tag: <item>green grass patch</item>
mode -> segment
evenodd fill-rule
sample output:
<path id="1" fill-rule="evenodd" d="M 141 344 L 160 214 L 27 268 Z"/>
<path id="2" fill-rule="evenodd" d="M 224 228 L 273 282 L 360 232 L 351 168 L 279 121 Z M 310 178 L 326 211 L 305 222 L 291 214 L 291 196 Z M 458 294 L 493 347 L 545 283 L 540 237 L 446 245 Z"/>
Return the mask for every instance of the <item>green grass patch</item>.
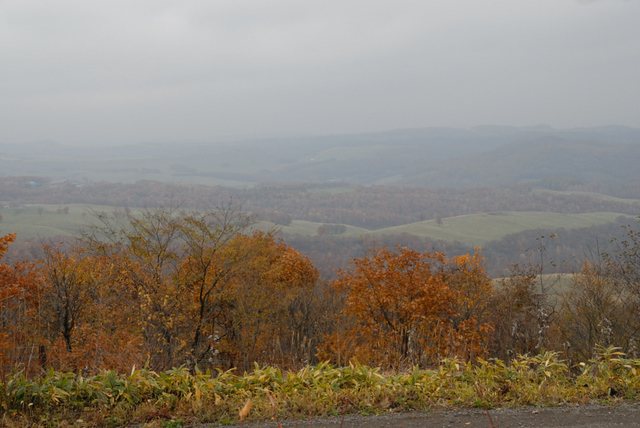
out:
<path id="1" fill-rule="evenodd" d="M 279 230 L 285 234 L 299 234 L 305 236 L 314 236 L 318 234 L 318 228 L 324 224 L 322 223 L 313 222 L 298 220 L 293 220 L 289 225 L 285 226 L 278 225 L 274 223 L 263 221 L 258 222 L 255 227 L 260 230 L 266 231 L 273 230 Z M 334 236 L 358 236 L 369 233 L 369 230 L 353 226 L 345 225 L 346 229 L 344 233 Z"/>
<path id="2" fill-rule="evenodd" d="M 614 222 L 621 215 L 633 219 L 634 217 L 617 213 L 608 213 L 565 214 L 542 212 L 494 212 L 443 218 L 441 224 L 433 220 L 386 228 L 373 231 L 358 227 L 346 225 L 346 231 L 339 236 L 357 237 L 368 234 L 376 235 L 408 233 L 423 238 L 451 241 L 458 241 L 468 245 L 482 246 L 488 242 L 500 239 L 506 235 L 536 228 L 555 229 L 564 228 L 569 229 L 596 226 Z M 3 218 L 0 228 L 0 234 L 17 233 L 21 238 L 46 237 L 58 235 L 69 235 L 78 236 L 81 229 L 95 221 L 89 210 L 111 214 L 118 208 L 103 206 L 94 206 L 83 204 L 72 204 L 68 205 L 30 205 L 18 208 L 4 208 L 0 210 Z M 281 226 L 268 222 L 259 222 L 256 228 L 262 230 L 280 229 L 284 234 L 300 234 L 306 236 L 317 236 L 317 230 L 323 223 L 298 220 L 293 220 L 289 226 Z M 60 212 L 68 207 L 68 214 Z M 339 188 L 335 191 L 344 191 Z"/>
<path id="3" fill-rule="evenodd" d="M 574 275 L 573 273 L 557 273 L 553 274 L 547 274 L 537 275 L 534 285 L 534 292 L 540 292 L 543 287 L 547 295 L 547 302 L 557 308 L 562 301 L 562 296 L 569 292 L 573 287 Z M 494 278 L 492 281 L 494 285 L 498 286 L 503 281 L 509 278 Z"/>
<path id="4" fill-rule="evenodd" d="M 0 235 L 5 235 L 11 233 L 17 233 L 19 238 L 45 238 L 60 235 L 80 236 L 82 231 L 92 224 L 98 223 L 97 218 L 91 213 L 103 213 L 109 216 L 118 211 L 124 215 L 123 209 L 110 206 L 79 204 L 55 205 L 27 205 L 17 208 L 3 208 L 0 212 L 4 220 L 0 223 Z M 131 209 L 135 213 L 138 209 Z"/>
<path id="5" fill-rule="evenodd" d="M 535 195 L 543 195 L 547 194 L 560 196 L 567 195 L 575 196 L 577 195 L 581 196 L 585 196 L 595 200 L 632 204 L 640 202 L 640 200 L 636 199 L 626 199 L 594 192 L 578 191 L 559 191 L 544 189 L 533 189 L 532 192 Z"/>
<path id="6" fill-rule="evenodd" d="M 377 155 L 378 156 L 389 151 L 389 146 L 387 145 L 377 144 L 379 145 L 355 146 L 348 146 L 334 147 L 322 150 L 314 154 L 311 158 L 316 161 L 326 161 L 330 160 L 341 161 L 353 161 L 357 159 L 362 159 L 371 158 Z"/>
<path id="7" fill-rule="evenodd" d="M 355 188 L 351 186 L 345 185 L 347 186 L 329 187 L 324 187 L 310 188 L 308 191 L 312 193 L 327 194 L 355 193 Z"/>
<path id="8" fill-rule="evenodd" d="M 95 220 L 93 216 L 88 213 L 89 206 L 85 205 L 30 205 L 17 208 L 5 208 L 1 209 L 3 220 L 0 224 L 0 234 L 17 233 L 19 238 L 49 237 L 57 235 L 66 235 L 79 236 L 80 230 Z M 111 207 L 93 206 L 94 210 L 112 213 L 115 208 Z"/>
<path id="9" fill-rule="evenodd" d="M 443 218 L 440 225 L 436 220 L 431 220 L 377 230 L 373 234 L 395 234 L 408 233 L 424 238 L 430 238 L 439 240 L 458 241 L 468 245 L 481 246 L 491 241 L 498 240 L 509 234 L 516 233 L 531 229 L 543 228 L 552 230 L 561 228 L 570 229 L 591 227 L 614 222 L 622 214 L 605 212 L 599 213 L 573 214 L 567 214 L 544 212 L 510 212 L 503 211 Z"/>

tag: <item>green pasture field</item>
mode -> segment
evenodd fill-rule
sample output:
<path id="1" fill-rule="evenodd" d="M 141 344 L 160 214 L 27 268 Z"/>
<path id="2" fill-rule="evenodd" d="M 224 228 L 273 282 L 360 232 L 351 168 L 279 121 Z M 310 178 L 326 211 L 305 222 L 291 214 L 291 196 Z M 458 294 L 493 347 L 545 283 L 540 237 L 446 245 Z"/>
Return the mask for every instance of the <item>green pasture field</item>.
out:
<path id="1" fill-rule="evenodd" d="M 344 185 L 346 186 L 334 187 L 312 188 L 308 190 L 310 193 L 328 194 L 353 193 L 355 190 L 354 188 L 348 185 Z"/>
<path id="2" fill-rule="evenodd" d="M 251 229 L 260 230 L 266 232 L 275 231 L 280 232 L 285 235 L 291 235 L 314 236 L 318 234 L 316 230 L 325 223 L 312 222 L 300 220 L 293 220 L 289 225 L 285 226 L 266 221 L 260 221 Z M 333 236 L 360 236 L 368 234 L 370 232 L 366 229 L 345 225 L 346 231 L 342 234 Z"/>
<path id="3" fill-rule="evenodd" d="M 566 214 L 543 212 L 510 212 L 502 211 L 443 218 L 440 225 L 435 220 L 431 220 L 377 230 L 373 234 L 396 234 L 407 233 L 424 238 L 431 238 L 439 240 L 456 241 L 469 245 L 481 246 L 491 241 L 500 239 L 508 234 L 517 233 L 531 229 L 543 228 L 552 230 L 561 228 L 570 229 L 592 227 L 614 222 L 618 216 L 633 217 L 627 215 L 606 212 L 602 213 Z"/>
<path id="4" fill-rule="evenodd" d="M 533 192 L 534 195 L 542 195 L 546 194 L 559 195 L 581 195 L 597 200 L 605 201 L 626 203 L 631 204 L 635 203 L 640 202 L 640 200 L 636 199 L 626 199 L 594 192 L 578 191 L 559 191 L 544 189 L 534 189 Z"/>
<path id="5" fill-rule="evenodd" d="M 7 208 L 1 205 L 2 222 L 0 222 L 0 235 L 5 235 L 11 233 L 17 233 L 18 237 L 26 239 L 35 238 L 45 238 L 60 235 L 80 236 L 83 229 L 98 221 L 92 212 L 112 215 L 117 208 L 109 206 L 78 204 L 69 204 L 67 205 L 27 205 L 17 208 Z M 69 209 L 68 214 L 64 213 L 65 208 Z"/>
<path id="6" fill-rule="evenodd" d="M 547 274 L 539 275 L 538 282 L 539 285 L 541 281 L 545 287 L 550 287 L 550 292 L 557 295 L 560 295 L 570 291 L 573 286 L 574 273 L 562 273 L 560 274 Z"/>
<path id="7" fill-rule="evenodd" d="M 17 233 L 19 238 L 49 237 L 57 235 L 68 235 L 79 236 L 82 227 L 89 225 L 93 218 L 88 212 L 87 206 L 81 205 L 31 205 L 18 208 L 2 208 L 0 211 L 4 220 L 0 224 L 0 234 L 5 235 L 9 233 Z M 61 213 L 57 210 L 63 210 L 68 207 L 68 214 Z M 113 211 L 112 207 L 104 207 L 104 210 Z"/>
<path id="8" fill-rule="evenodd" d="M 243 187 L 253 187 L 257 183 L 250 181 L 243 181 L 220 178 L 215 176 L 186 174 L 182 175 L 174 172 L 146 173 L 136 172 L 118 173 L 118 181 L 125 183 L 134 183 L 140 180 L 153 180 L 177 185 L 184 184 L 196 184 L 210 186 Z M 92 179 L 96 182 L 107 182 L 113 179 L 113 172 L 106 171 L 101 173 L 99 172 L 92 173 Z M 71 178 L 81 179 L 82 178 L 78 175 Z"/>
<path id="9" fill-rule="evenodd" d="M 326 161 L 330 160 L 341 161 L 360 159 L 368 157 L 372 157 L 372 155 L 382 153 L 389 150 L 389 145 L 377 144 L 379 145 L 357 146 L 350 146 L 334 147 L 323 150 L 313 155 L 313 159 L 317 161 Z"/>
<path id="10" fill-rule="evenodd" d="M 571 290 L 573 286 L 574 277 L 574 273 L 558 273 L 554 274 L 548 274 L 538 275 L 536 279 L 534 292 L 540 292 L 543 287 L 547 295 L 547 302 L 557 307 L 562 303 L 562 296 Z M 491 280 L 495 286 L 498 286 L 505 278 L 495 278 Z"/>
<path id="11" fill-rule="evenodd" d="M 623 214 L 615 213 L 564 214 L 540 212 L 494 212 L 443 218 L 441 224 L 431 220 L 372 231 L 362 228 L 346 225 L 346 231 L 339 236 L 359 237 L 366 235 L 375 235 L 408 233 L 423 238 L 451 241 L 458 241 L 468 245 L 481 246 L 491 241 L 500 239 L 506 235 L 536 228 L 556 229 L 561 228 L 569 229 L 596 226 L 613 222 Z M 82 229 L 96 220 L 89 211 L 112 213 L 118 208 L 106 206 L 93 206 L 85 204 L 71 204 L 69 205 L 30 205 L 17 208 L 0 208 L 3 220 L 0 224 L 0 234 L 17 233 L 20 238 L 48 237 L 59 235 L 68 235 L 79 236 Z M 293 220 L 289 226 L 281 226 L 265 221 L 259 222 L 255 228 L 264 231 L 279 230 L 284 234 L 299 234 L 305 236 L 315 236 L 322 223 L 297 220 Z M 68 214 L 58 212 L 68 207 Z"/>

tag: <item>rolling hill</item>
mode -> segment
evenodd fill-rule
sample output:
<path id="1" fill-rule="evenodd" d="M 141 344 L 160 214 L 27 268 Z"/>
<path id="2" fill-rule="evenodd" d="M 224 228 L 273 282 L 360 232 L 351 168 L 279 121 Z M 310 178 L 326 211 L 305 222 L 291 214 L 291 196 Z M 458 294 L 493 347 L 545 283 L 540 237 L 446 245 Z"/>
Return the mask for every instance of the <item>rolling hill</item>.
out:
<path id="1" fill-rule="evenodd" d="M 569 187 L 595 187 L 599 186 L 627 188 L 640 185 L 640 170 L 636 167 L 640 161 L 640 143 L 623 143 L 566 139 L 558 137 L 546 137 L 538 139 L 517 142 L 483 153 L 445 160 L 429 167 L 425 172 L 414 172 L 395 184 L 436 187 L 468 187 L 481 186 L 492 187 L 518 183 L 530 183 L 558 189 Z"/>
<path id="2" fill-rule="evenodd" d="M 409 234 L 422 238 L 430 238 L 435 240 L 457 242 L 471 246 L 482 246 L 489 242 L 498 240 L 507 235 L 533 229 L 571 229 L 592 227 L 615 222 L 621 216 L 632 219 L 629 215 L 606 212 L 579 214 L 564 214 L 545 212 L 508 212 L 504 211 L 466 215 L 445 218 L 440 221 L 430 220 L 398 226 L 372 230 L 346 225 L 345 232 L 335 236 L 346 236 L 355 237 Z M 112 213 L 113 207 L 76 204 L 63 207 L 59 205 L 34 205 L 2 210 L 3 220 L 0 224 L 0 235 L 8 233 L 18 233 L 19 238 L 46 238 L 58 235 L 66 235 L 79 236 L 82 229 L 96 221 L 89 211 Z M 289 225 L 283 226 L 267 221 L 259 221 L 254 228 L 266 231 L 271 230 L 279 230 L 285 235 L 316 236 L 322 223 L 298 220 L 293 220 Z"/>
<path id="3" fill-rule="evenodd" d="M 440 224 L 435 220 L 431 220 L 400 226 L 381 229 L 374 232 L 375 235 L 408 233 L 423 238 L 447 241 L 457 241 L 470 246 L 483 246 L 488 242 L 498 240 L 509 234 L 517 233 L 532 229 L 573 229 L 597 226 L 614 222 L 622 214 L 610 213 L 564 214 L 544 212 L 492 212 L 478 214 L 466 215 L 442 219 Z"/>

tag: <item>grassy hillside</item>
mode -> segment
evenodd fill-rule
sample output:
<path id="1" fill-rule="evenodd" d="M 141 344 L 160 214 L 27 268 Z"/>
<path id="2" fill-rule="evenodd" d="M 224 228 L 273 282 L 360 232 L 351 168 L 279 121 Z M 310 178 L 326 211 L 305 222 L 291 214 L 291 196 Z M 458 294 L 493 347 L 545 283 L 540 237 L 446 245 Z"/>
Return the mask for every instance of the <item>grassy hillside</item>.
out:
<path id="1" fill-rule="evenodd" d="M 265 221 L 260 221 L 256 226 L 256 228 L 264 231 L 273 230 L 278 230 L 285 234 L 298 234 L 306 236 L 313 236 L 317 234 L 318 229 L 323 223 L 312 222 L 299 220 L 293 220 L 290 225 L 286 226 L 277 225 L 277 224 Z M 343 235 L 357 236 L 368 233 L 370 232 L 365 229 L 357 227 L 345 225 L 346 227 L 346 231 Z"/>
<path id="2" fill-rule="evenodd" d="M 612 223 L 623 214 L 607 212 L 580 214 L 565 214 L 541 212 L 508 212 L 504 211 L 443 218 L 440 225 L 436 220 L 425 221 L 371 231 L 363 228 L 346 225 L 346 231 L 340 235 L 356 237 L 367 235 L 399 234 L 406 233 L 420 237 L 448 241 L 458 241 L 464 244 L 474 246 L 483 246 L 488 242 L 498 240 L 506 235 L 532 229 L 564 229 L 584 228 Z M 17 233 L 20 238 L 47 237 L 58 235 L 79 235 L 82 229 L 95 220 L 89 211 L 113 213 L 114 207 L 83 205 L 31 205 L 19 208 L 5 208 L 0 210 L 4 220 L 0 224 L 0 234 Z M 264 231 L 279 230 L 284 234 L 297 234 L 305 236 L 316 236 L 322 223 L 294 220 L 287 227 L 264 221 L 257 223 L 256 228 Z M 63 213 L 66 207 L 68 214 Z"/>
<path id="3" fill-rule="evenodd" d="M 596 226 L 614 222 L 621 214 L 611 213 L 564 214 L 541 212 L 492 212 L 486 213 L 460 216 L 442 219 L 442 223 L 438 224 L 435 220 L 426 221 L 377 230 L 374 234 L 394 234 L 409 233 L 423 238 L 427 237 L 440 240 L 457 241 L 468 245 L 481 246 L 488 242 L 502 238 L 506 235 L 532 229 L 544 228 L 553 230 L 561 228 L 570 229 Z"/>
<path id="4" fill-rule="evenodd" d="M 539 139 L 519 141 L 482 153 L 445 160 L 420 171 L 409 171 L 405 179 L 395 184 L 413 185 L 432 187 L 463 187 L 498 186 L 516 183 L 532 183 L 548 188 L 559 190 L 568 186 L 587 186 L 591 188 L 616 188 L 619 194 L 629 194 L 629 187 L 640 183 L 640 175 L 637 164 L 640 159 L 640 142 L 622 143 L 607 141 L 568 139 L 555 136 L 547 136 Z"/>
<path id="5" fill-rule="evenodd" d="M 627 204 L 632 204 L 640 202 L 640 200 L 636 199 L 622 198 L 608 195 L 600 193 L 583 191 L 572 191 L 568 190 L 562 191 L 543 189 L 533 189 L 532 192 L 535 195 L 544 195 L 561 196 L 566 195 L 583 196 L 594 200 L 612 202 Z"/>
<path id="6" fill-rule="evenodd" d="M 17 233 L 19 238 L 45 238 L 58 235 L 65 235 L 80 236 L 82 229 L 97 221 L 92 212 L 112 214 L 116 208 L 107 206 L 78 204 L 71 204 L 67 205 L 28 205 L 18 208 L 1 208 L 2 222 L 0 222 L 0 235 L 11 233 Z"/>
<path id="7" fill-rule="evenodd" d="M 57 235 L 71 235 L 78 236 L 81 228 L 89 224 L 92 220 L 92 216 L 87 213 L 87 207 L 79 205 L 60 206 L 56 205 L 32 205 L 19 208 L 5 208 L 0 211 L 4 220 L 0 224 L 0 234 L 17 233 L 19 238 L 49 237 Z M 113 208 L 104 207 L 105 210 L 113 211 Z M 68 210 L 68 214 L 64 214 L 65 206 Z"/>

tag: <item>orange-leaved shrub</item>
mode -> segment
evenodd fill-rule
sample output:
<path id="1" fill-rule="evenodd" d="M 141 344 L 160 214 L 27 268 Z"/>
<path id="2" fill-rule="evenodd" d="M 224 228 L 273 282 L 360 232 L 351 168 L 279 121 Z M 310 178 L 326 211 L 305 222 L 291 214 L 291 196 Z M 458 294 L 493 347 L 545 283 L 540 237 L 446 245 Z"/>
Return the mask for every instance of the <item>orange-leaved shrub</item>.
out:
<path id="1" fill-rule="evenodd" d="M 0 263 L 0 372 L 5 373 L 15 364 L 24 363 L 29 371 L 32 362 L 38 361 L 40 352 L 38 344 L 39 339 L 38 330 L 32 320 L 36 318 L 38 309 L 40 305 L 40 292 L 34 271 L 34 263 L 17 263 L 9 265 L 4 263 Z M 0 261 L 8 249 L 8 246 L 17 238 L 15 233 L 0 237 Z"/>
<path id="2" fill-rule="evenodd" d="M 366 257 L 352 261 L 352 271 L 342 271 L 334 284 L 336 291 L 345 295 L 344 313 L 340 315 L 344 329 L 325 336 L 325 342 L 320 346 L 319 358 L 326 359 L 342 364 L 354 359 L 364 364 L 394 368 L 410 365 L 431 365 L 446 357 L 453 356 L 468 359 L 486 355 L 486 346 L 491 328 L 483 319 L 491 294 L 491 284 L 481 265 L 480 255 L 457 257 L 449 260 L 441 253 L 422 253 L 405 248 L 397 247 L 394 251 L 383 248 L 374 251 Z"/>

